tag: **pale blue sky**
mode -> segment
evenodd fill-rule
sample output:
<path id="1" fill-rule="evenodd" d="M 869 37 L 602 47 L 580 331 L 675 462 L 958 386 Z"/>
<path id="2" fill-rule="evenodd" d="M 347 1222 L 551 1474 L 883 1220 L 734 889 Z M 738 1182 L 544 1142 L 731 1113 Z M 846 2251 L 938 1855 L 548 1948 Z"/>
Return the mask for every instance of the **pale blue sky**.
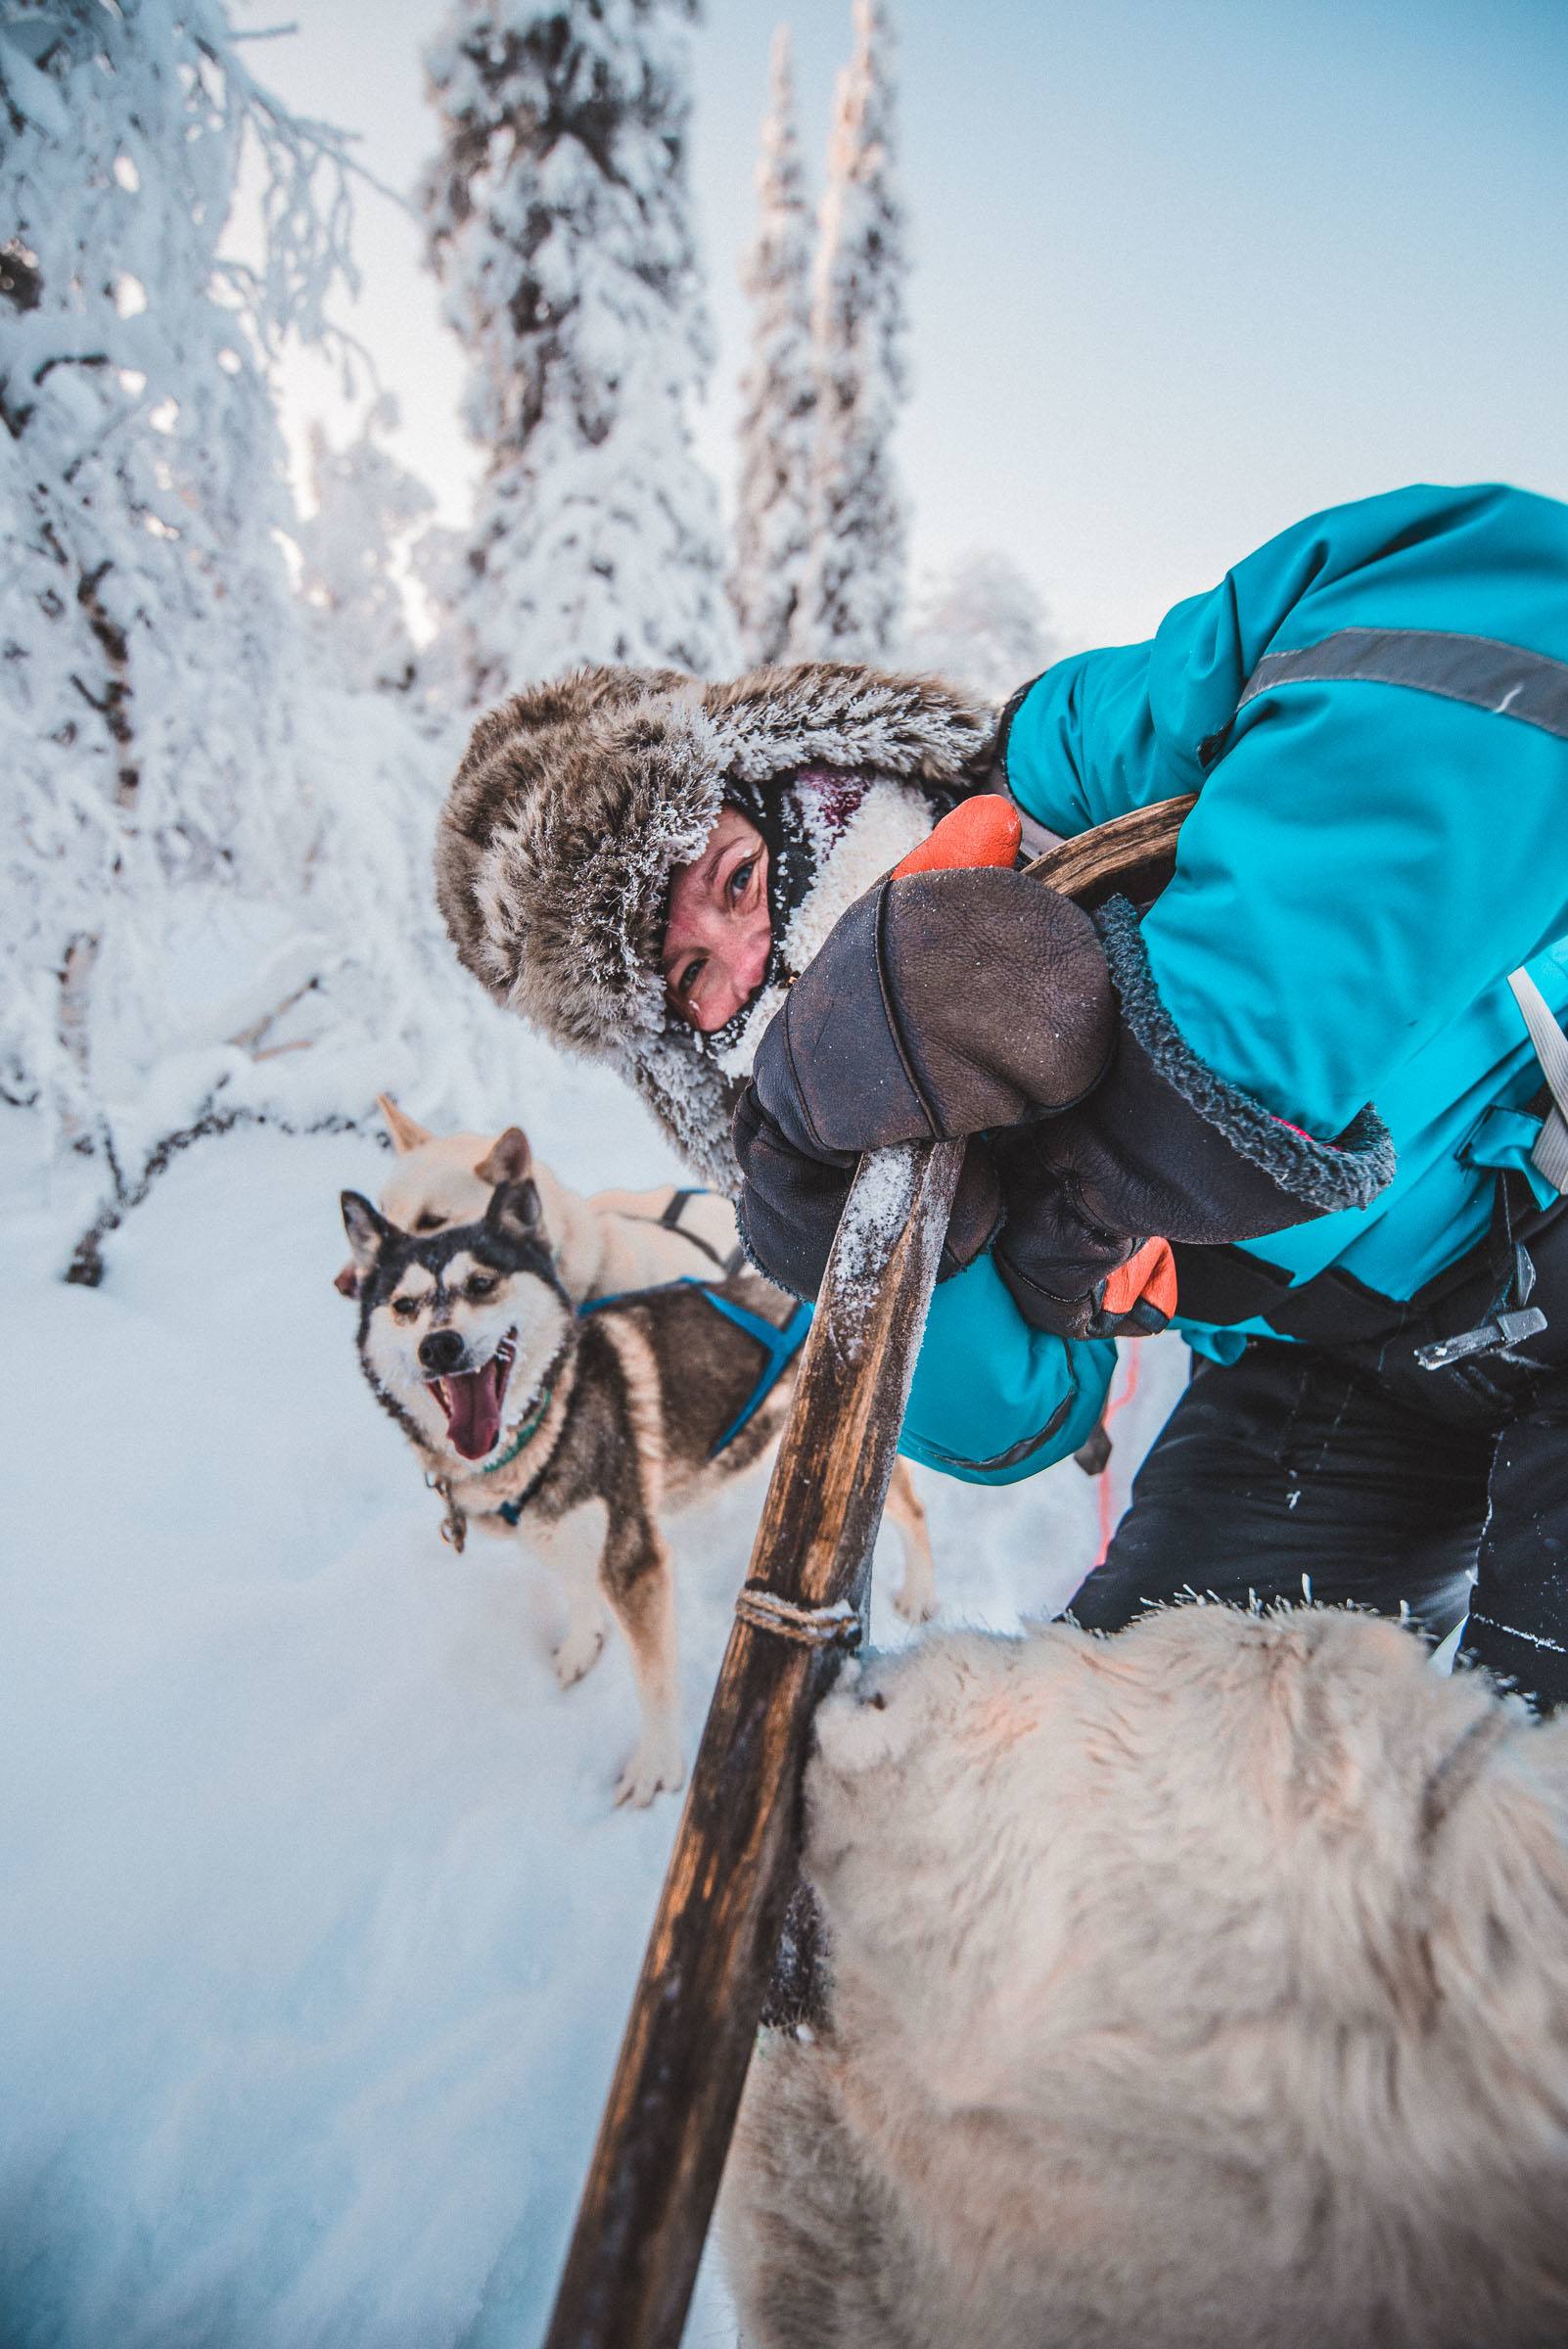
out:
<path id="1" fill-rule="evenodd" d="M 1568 497 L 1568 7 L 1560 0 L 892 0 L 900 34 L 904 177 L 913 230 L 913 396 L 899 441 L 918 564 L 991 544 L 1019 561 L 1075 642 L 1134 638 L 1269 532 L 1314 508 L 1414 479 L 1504 478 Z M 849 0 L 709 0 L 699 56 L 693 173 L 720 356 L 700 440 L 727 497 L 746 318 L 735 271 L 754 219 L 752 176 L 772 25 L 785 16 L 796 33 L 805 146 L 814 165 L 825 144 L 833 75 L 850 47 Z M 365 162 L 392 184 L 407 188 L 433 144 L 418 51 L 444 14 L 445 0 L 302 0 L 299 33 L 251 53 L 287 98 L 361 133 Z M 411 223 L 367 197 L 359 241 L 367 287 L 356 323 L 404 407 L 403 449 L 457 519 L 474 463 L 455 417 L 462 359 L 444 333 Z M 296 406 L 325 404 L 321 378 L 298 366 L 288 385 Z"/>

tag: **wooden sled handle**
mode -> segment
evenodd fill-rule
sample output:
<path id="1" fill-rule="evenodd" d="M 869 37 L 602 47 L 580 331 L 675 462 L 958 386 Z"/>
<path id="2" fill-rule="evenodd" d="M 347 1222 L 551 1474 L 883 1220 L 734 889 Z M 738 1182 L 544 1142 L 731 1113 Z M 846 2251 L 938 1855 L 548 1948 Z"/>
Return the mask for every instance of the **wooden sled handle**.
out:
<path id="1" fill-rule="evenodd" d="M 964 1147 L 961 1141 L 898 1146 L 863 1159 L 840 1225 L 703 1734 L 543 2349 L 678 2349 L 800 1853 L 802 1777 L 813 1712 L 864 1618 L 875 1540 Z M 1055 848 L 1027 869 L 1087 906 L 1117 892 L 1151 899 L 1169 878 L 1189 796 L 1133 811 Z"/>
<path id="2" fill-rule="evenodd" d="M 1173 876 L 1180 825 L 1197 802 L 1194 793 L 1155 803 L 1107 821 L 1049 850 L 1027 866 L 1028 875 L 1044 881 L 1087 909 L 1095 908 L 1114 895 L 1125 895 L 1139 904 L 1153 901 Z"/>

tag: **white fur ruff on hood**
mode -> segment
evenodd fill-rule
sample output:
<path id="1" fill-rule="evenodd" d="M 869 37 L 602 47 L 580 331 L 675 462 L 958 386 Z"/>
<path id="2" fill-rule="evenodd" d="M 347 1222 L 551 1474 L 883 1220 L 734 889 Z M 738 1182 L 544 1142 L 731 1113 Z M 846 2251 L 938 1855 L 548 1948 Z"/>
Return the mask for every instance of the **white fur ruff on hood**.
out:
<path id="1" fill-rule="evenodd" d="M 621 1067 L 705 1181 L 734 1189 L 729 1119 L 765 1021 L 761 1000 L 721 1057 L 669 1009 L 659 967 L 670 874 L 699 853 L 724 802 L 726 783 L 784 783 L 812 767 L 905 783 L 977 789 L 990 762 L 993 717 L 935 678 L 893 675 L 843 663 L 760 670 L 729 683 L 705 686 L 672 670 L 588 669 L 511 698 L 477 724 L 439 822 L 436 854 L 437 897 L 460 958 L 495 997 L 566 1047 Z M 794 968 L 810 956 L 839 913 L 931 827 L 929 808 L 900 793 L 870 789 L 823 865 L 819 887 L 790 922 L 786 944 Z"/>

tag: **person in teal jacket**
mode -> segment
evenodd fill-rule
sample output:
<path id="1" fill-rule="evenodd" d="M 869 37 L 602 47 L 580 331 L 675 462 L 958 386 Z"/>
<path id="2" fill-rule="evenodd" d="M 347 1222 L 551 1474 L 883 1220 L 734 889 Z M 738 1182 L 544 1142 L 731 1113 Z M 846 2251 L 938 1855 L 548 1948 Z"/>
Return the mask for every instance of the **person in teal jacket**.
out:
<path id="1" fill-rule="evenodd" d="M 1568 1698 L 1568 1230 L 1561 1032 L 1568 1009 L 1568 508 L 1498 486 L 1405 489 L 1310 518 L 1168 616 L 1151 643 L 1072 657 L 1013 698 L 992 747 L 948 742 L 901 774 L 937 796 L 1003 788 L 1035 825 L 1068 836 L 1137 806 L 1193 793 L 1170 885 L 1145 907 L 1113 900 L 1091 917 L 1010 869 L 885 877 L 901 852 L 888 835 L 877 875 L 773 901 L 791 846 L 768 816 L 783 771 L 717 742 L 719 804 L 665 862 L 635 961 L 664 987 L 660 1060 L 619 1010 L 545 1024 L 616 1055 L 654 1105 L 691 1090 L 689 1067 L 718 1067 L 734 1102 L 743 1224 L 757 1261 L 797 1294 L 812 1295 L 858 1151 L 930 1133 L 971 1136 L 946 1254 L 910 1397 L 901 1448 L 944 1472 L 988 1482 L 1035 1474 L 1079 1446 L 1099 1416 L 1118 1340 L 1161 1325 L 1172 1308 L 1201 1368 L 1149 1455 L 1109 1556 L 1074 1602 L 1081 1620 L 1108 1630 L 1189 1589 L 1228 1597 L 1352 1599 L 1445 1629 L 1470 1606 L 1464 1645 L 1545 1705 Z M 752 824 L 766 918 L 702 858 L 722 817 Z M 890 768 L 840 717 L 839 780 Z M 795 671 L 702 697 L 721 730 L 725 691 L 787 705 Z M 506 935 L 516 1002 L 530 944 L 514 897 Z M 453 794 L 468 844 L 500 838 Z M 683 1032 L 689 1066 L 677 1082 L 670 1039 Z"/>

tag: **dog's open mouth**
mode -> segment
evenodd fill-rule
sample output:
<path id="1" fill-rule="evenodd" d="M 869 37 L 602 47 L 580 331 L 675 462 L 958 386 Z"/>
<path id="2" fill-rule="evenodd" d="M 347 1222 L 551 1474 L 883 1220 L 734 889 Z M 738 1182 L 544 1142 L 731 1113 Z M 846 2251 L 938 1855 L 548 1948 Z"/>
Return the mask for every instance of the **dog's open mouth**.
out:
<path id="1" fill-rule="evenodd" d="M 503 1338 L 490 1359 L 476 1371 L 449 1374 L 426 1382 L 445 1414 L 449 1442 L 464 1458 L 482 1460 L 494 1447 L 500 1435 L 503 1400 L 516 1351 L 517 1333 L 514 1329 Z"/>

